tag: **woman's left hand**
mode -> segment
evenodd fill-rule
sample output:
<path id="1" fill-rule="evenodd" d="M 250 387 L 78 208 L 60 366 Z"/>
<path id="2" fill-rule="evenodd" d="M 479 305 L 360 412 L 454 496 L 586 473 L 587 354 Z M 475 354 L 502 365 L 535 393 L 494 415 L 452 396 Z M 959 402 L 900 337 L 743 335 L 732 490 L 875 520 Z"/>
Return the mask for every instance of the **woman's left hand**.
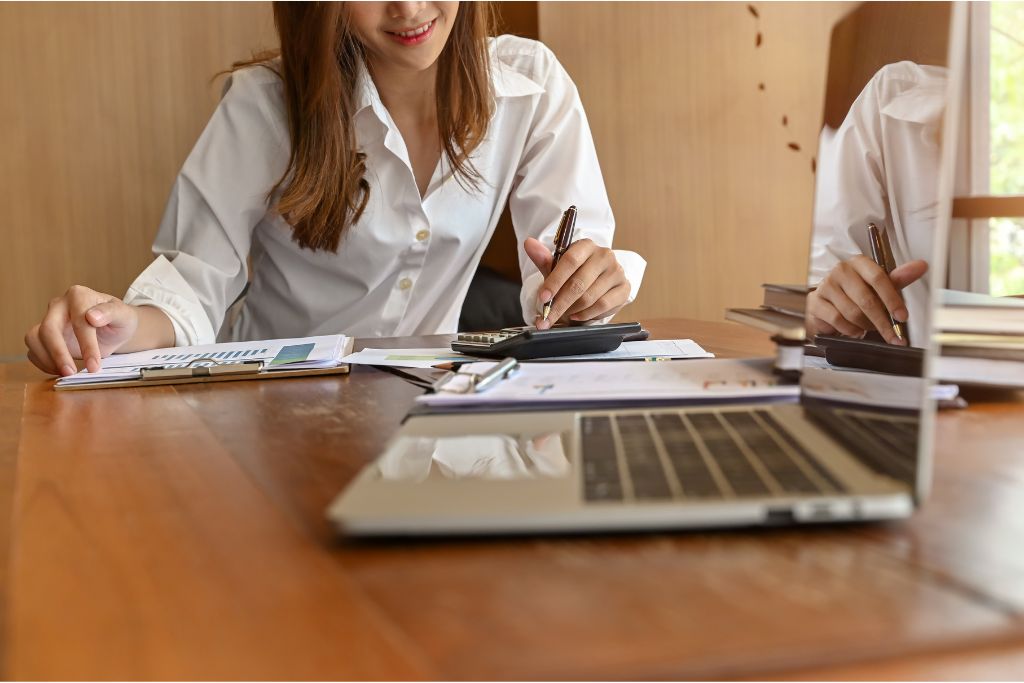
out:
<path id="1" fill-rule="evenodd" d="M 557 321 L 581 322 L 603 318 L 614 314 L 627 303 L 631 288 L 622 268 L 611 249 L 599 246 L 587 238 L 574 242 L 559 260 L 557 266 L 552 270 L 553 255 L 541 242 L 533 238 L 528 238 L 523 245 L 527 254 L 545 277 L 538 294 L 541 306 L 553 298 L 553 303 L 547 322 L 539 314 L 534 321 L 537 329 L 548 329 Z"/>

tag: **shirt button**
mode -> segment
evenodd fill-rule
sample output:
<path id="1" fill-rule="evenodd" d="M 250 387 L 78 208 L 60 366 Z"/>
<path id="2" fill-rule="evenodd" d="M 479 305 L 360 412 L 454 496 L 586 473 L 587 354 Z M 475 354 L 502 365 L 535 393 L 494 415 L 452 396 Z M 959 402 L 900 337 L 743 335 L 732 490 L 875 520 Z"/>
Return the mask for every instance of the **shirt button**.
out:
<path id="1" fill-rule="evenodd" d="M 424 242 L 430 235 L 430 231 L 426 229 L 422 229 L 417 232 L 415 236 L 417 241 Z"/>
<path id="2" fill-rule="evenodd" d="M 398 285 L 401 290 L 408 290 L 413 284 L 411 279 L 407 278 L 403 278 L 399 281 Z"/>

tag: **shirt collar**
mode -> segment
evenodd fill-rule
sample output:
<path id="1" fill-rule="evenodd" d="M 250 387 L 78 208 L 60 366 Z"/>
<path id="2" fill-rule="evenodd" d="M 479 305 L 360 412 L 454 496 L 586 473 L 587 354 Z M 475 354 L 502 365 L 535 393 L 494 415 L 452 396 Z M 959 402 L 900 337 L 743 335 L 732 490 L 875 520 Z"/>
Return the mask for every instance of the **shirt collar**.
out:
<path id="1" fill-rule="evenodd" d="M 354 90 L 355 110 L 354 114 L 358 115 L 362 111 L 369 108 L 377 112 L 382 121 L 386 121 L 386 117 L 382 116 L 383 105 L 376 87 L 364 63 L 360 60 L 358 64 Z"/>
<path id="2" fill-rule="evenodd" d="M 543 93 L 544 89 L 542 85 L 534 81 L 498 59 L 492 51 L 491 58 L 491 79 L 495 98 L 519 97 Z"/>
<path id="3" fill-rule="evenodd" d="M 899 88 L 898 92 L 882 105 L 880 113 L 890 118 L 928 126 L 940 124 L 945 109 L 948 75 L 945 67 L 925 66 L 904 62 L 887 67 L 886 78 L 893 81 L 895 87 Z"/>
<path id="4" fill-rule="evenodd" d="M 925 125 L 934 125 L 940 123 L 945 107 L 945 100 L 946 90 L 945 83 L 933 83 L 906 91 L 896 96 L 882 108 L 881 113 L 886 116 L 895 119 Z"/>
<path id="5" fill-rule="evenodd" d="M 543 93 L 544 89 L 542 85 L 524 75 L 509 65 L 499 60 L 492 50 L 490 57 L 492 90 L 496 99 L 526 96 Z M 378 91 L 364 63 L 360 61 L 357 72 L 354 93 L 356 115 L 367 109 L 371 109 L 382 123 L 387 123 L 388 117 Z"/>

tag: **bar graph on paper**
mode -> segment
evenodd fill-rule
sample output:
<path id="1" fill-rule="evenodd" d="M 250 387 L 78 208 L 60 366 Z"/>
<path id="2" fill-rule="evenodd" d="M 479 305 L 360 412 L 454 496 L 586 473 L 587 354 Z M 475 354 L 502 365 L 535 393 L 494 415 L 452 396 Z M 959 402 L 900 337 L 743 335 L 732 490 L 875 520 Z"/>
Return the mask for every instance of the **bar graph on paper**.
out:
<path id="1" fill-rule="evenodd" d="M 273 357 L 268 348 L 252 348 L 221 351 L 182 353 L 164 353 L 154 354 L 127 364 L 118 364 L 114 366 L 107 366 L 110 370 L 114 367 L 127 368 L 143 368 L 153 366 L 158 366 L 164 368 L 173 368 L 189 366 L 202 366 L 206 365 L 239 363 L 259 360 L 268 361 Z"/>
<path id="2" fill-rule="evenodd" d="M 195 367 L 261 361 L 267 366 L 278 367 L 311 361 L 334 361 L 335 346 L 339 343 L 334 336 L 303 339 L 289 339 L 252 342 L 236 342 L 187 347 L 158 349 L 115 356 L 103 360 L 103 369 L 139 369 L 152 367 L 171 368 L 190 366 Z"/>
<path id="3" fill-rule="evenodd" d="M 186 363 L 201 358 L 213 359 L 218 361 L 239 360 L 253 360 L 267 358 L 268 349 L 253 349 L 229 351 L 223 351 L 212 353 L 163 354 L 151 356 L 153 361 L 162 361 L 168 363 Z"/>

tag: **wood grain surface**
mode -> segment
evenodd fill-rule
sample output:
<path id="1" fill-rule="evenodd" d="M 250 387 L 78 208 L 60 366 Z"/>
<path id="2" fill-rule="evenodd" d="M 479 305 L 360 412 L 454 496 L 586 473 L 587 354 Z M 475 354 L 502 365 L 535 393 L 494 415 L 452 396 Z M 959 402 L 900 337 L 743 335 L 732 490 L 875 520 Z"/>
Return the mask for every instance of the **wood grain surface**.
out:
<path id="1" fill-rule="evenodd" d="M 802 282 L 806 280 L 814 180 L 812 164 L 821 127 L 831 29 L 855 3 L 606 2 L 602 3 L 546 2 L 539 3 L 539 37 L 558 56 L 577 86 L 588 117 L 616 221 L 615 247 L 636 251 L 649 261 L 641 295 L 624 314 L 634 318 L 673 316 L 719 320 L 725 306 L 758 306 L 763 282 Z"/>
<path id="2" fill-rule="evenodd" d="M 1024 550 L 1020 548 L 1024 471 L 1020 395 L 980 395 L 970 409 L 940 415 L 934 495 L 912 519 L 895 523 L 749 531 L 541 537 L 495 540 L 353 542 L 336 539 L 323 518 L 325 504 L 383 447 L 419 391 L 393 375 L 361 367 L 348 376 L 58 394 L 26 363 L 0 366 L 0 537 L 3 673 L 6 678 L 429 678 L 476 679 L 759 678 L 937 678 L 943 661 L 966 677 L 1007 678 L 1024 663 Z M 733 324 L 664 319 L 645 322 L 659 338 L 692 337 L 722 357 L 764 354 L 772 349 L 764 335 Z M 374 340 L 373 346 L 436 344 L 438 338 Z"/>
<path id="3" fill-rule="evenodd" d="M 21 337 L 45 312 L 47 302 L 77 282 L 119 296 L 152 258 L 150 248 L 174 179 L 220 98 L 220 82 L 213 75 L 258 50 L 277 45 L 269 3 L 238 2 L 182 3 L 97 3 L 13 2 L 0 5 L 0 78 L 5 87 L 0 107 L 0 202 L 7 208 L 0 229 L 4 250 L 0 289 L 10 296 L 0 311 L 0 356 L 25 352 Z"/>

